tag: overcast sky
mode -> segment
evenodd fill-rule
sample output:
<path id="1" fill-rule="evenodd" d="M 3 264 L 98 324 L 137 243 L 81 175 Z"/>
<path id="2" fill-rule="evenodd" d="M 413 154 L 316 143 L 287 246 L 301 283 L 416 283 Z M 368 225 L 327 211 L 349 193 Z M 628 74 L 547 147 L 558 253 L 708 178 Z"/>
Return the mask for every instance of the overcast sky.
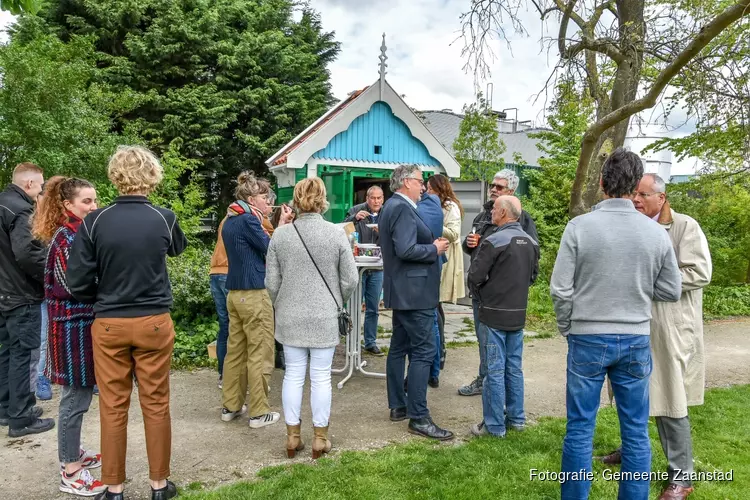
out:
<path id="1" fill-rule="evenodd" d="M 461 54 L 465 42 L 460 37 L 460 14 L 470 6 L 470 0 L 311 0 L 311 6 L 321 13 L 324 29 L 336 31 L 336 39 L 342 43 L 341 53 L 331 67 L 333 92 L 341 100 L 351 91 L 372 84 L 378 77 L 378 59 L 382 33 L 386 33 L 388 73 L 387 78 L 396 91 L 404 95 L 408 105 L 421 110 L 451 109 L 459 113 L 463 105 L 474 100 L 474 75 L 463 70 L 466 60 Z M 492 101 L 493 109 L 518 108 L 518 120 L 531 120 L 538 125 L 544 125 L 545 95 L 536 96 L 542 91 L 556 61 L 557 50 L 548 51 L 539 42 L 543 29 L 537 13 L 522 12 L 529 35 L 512 35 L 510 50 L 505 43 L 496 40 L 493 46 L 495 56 L 489 80 L 494 86 Z M 676 128 L 685 121 L 685 113 L 676 112 L 670 120 L 669 132 L 659 125 L 643 126 L 643 131 L 649 135 L 683 136 L 695 128 L 692 123 Z M 672 174 L 693 173 L 695 159 L 673 164 Z M 656 110 L 642 116 L 647 121 L 656 121 L 661 112 Z M 634 150 L 647 145 L 651 141 L 639 140 L 632 144 Z M 479 88 L 486 91 L 486 81 Z"/>
<path id="2" fill-rule="evenodd" d="M 338 59 L 330 66 L 334 96 L 342 100 L 350 92 L 372 84 L 377 78 L 382 33 L 386 32 L 387 57 L 387 79 L 412 107 L 422 110 L 450 109 L 459 113 L 463 105 L 474 101 L 474 75 L 463 70 L 466 60 L 461 54 L 464 44 L 460 36 L 460 15 L 470 4 L 470 0 L 311 0 L 311 6 L 321 13 L 324 29 L 336 32 L 336 38 L 342 45 Z M 496 58 L 491 65 L 491 81 L 494 85 L 492 99 L 493 109 L 518 108 L 518 120 L 531 120 L 538 125 L 544 125 L 545 96 L 535 97 L 542 90 L 556 60 L 556 50 L 548 51 L 539 43 L 542 27 L 537 14 L 524 11 L 523 16 L 529 35 L 513 35 L 511 50 L 504 42 L 496 41 L 493 46 Z M 691 132 L 695 125 L 690 124 L 667 132 L 662 126 L 645 126 L 644 131 L 650 135 L 682 136 Z M 695 163 L 694 159 L 673 164 L 672 174 L 693 172 Z M 0 12 L 0 24 L 5 28 L 14 18 L 6 12 Z M 684 113 L 677 113 L 671 121 L 673 129 L 684 120 Z M 633 144 L 633 150 L 645 146 L 649 141 L 642 140 Z M 643 116 L 647 121 L 658 115 L 659 111 Z M 487 81 L 479 86 L 485 92 Z"/>

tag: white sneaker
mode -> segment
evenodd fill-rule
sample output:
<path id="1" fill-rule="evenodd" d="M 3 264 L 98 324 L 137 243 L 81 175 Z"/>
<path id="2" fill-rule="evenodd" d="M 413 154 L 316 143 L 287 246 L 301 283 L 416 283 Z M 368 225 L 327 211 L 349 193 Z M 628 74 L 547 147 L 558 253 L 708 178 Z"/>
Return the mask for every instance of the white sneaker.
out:
<path id="1" fill-rule="evenodd" d="M 227 408 L 222 408 L 221 420 L 225 422 L 229 422 L 247 413 L 248 409 L 247 405 L 243 405 L 241 409 L 238 411 L 233 412 L 228 410 Z"/>
<path id="2" fill-rule="evenodd" d="M 264 427 L 270 425 L 274 424 L 280 420 L 280 414 L 277 412 L 272 412 L 256 417 L 251 417 L 249 420 L 249 427 L 255 429 Z"/>
<path id="3" fill-rule="evenodd" d="M 75 473 L 69 476 L 63 471 L 61 471 L 61 479 L 59 489 L 62 492 L 68 493 L 79 496 L 88 497 L 92 497 L 98 495 L 107 490 L 107 486 L 92 477 L 88 470 L 82 468 Z"/>

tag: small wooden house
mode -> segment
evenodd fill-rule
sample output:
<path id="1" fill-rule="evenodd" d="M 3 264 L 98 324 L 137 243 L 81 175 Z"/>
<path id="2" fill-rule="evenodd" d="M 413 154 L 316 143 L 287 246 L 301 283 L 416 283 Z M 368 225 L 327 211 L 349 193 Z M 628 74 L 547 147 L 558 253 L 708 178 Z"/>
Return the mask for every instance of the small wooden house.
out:
<path id="1" fill-rule="evenodd" d="M 460 167 L 453 156 L 430 131 L 385 79 L 387 60 L 384 34 L 380 60 L 380 78 L 371 85 L 353 93 L 331 109 L 266 161 L 270 171 L 276 177 L 279 202 L 291 201 L 294 184 L 303 178 L 317 176 L 322 178 L 326 186 L 330 208 L 324 217 L 333 222 L 342 221 L 350 207 L 365 200 L 367 189 L 374 184 L 381 185 L 388 199 L 390 195 L 389 178 L 393 169 L 404 164 L 415 164 L 420 166 L 425 176 L 440 173 L 452 178 L 460 177 Z"/>

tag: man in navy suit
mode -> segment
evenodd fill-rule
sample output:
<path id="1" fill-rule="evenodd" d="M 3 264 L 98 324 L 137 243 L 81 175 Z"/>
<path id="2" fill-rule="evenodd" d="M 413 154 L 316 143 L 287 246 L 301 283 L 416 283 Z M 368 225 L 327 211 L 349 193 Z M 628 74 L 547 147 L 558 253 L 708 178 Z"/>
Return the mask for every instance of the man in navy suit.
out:
<path id="1" fill-rule="evenodd" d="M 439 300 L 440 269 L 437 263 L 439 256 L 447 251 L 448 239 L 440 238 L 433 240 L 433 233 L 422 220 L 417 211 L 423 184 L 422 173 L 416 165 L 405 165 L 394 169 L 390 183 L 391 191 L 395 193 L 383 207 L 379 221 L 380 244 L 384 263 L 384 281 L 383 285 L 385 306 L 393 310 L 393 331 L 387 361 L 387 385 L 391 421 L 410 420 L 408 429 L 410 433 L 441 440 L 448 440 L 454 437 L 453 433 L 436 426 L 430 417 L 426 399 L 430 370 L 437 348 L 433 332 L 434 312 Z M 410 355 L 408 402 L 404 387 L 405 356 Z"/>

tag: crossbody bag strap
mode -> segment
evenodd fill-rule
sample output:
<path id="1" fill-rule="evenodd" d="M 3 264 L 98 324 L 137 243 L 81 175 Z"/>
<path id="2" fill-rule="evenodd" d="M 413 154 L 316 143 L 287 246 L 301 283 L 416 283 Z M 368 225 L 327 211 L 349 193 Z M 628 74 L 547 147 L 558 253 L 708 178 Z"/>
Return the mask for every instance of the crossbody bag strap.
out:
<path id="1" fill-rule="evenodd" d="M 341 309 L 335 296 L 322 273 L 308 248 L 297 227 L 295 223 L 292 223 L 293 226 L 298 235 L 298 236 L 309 256 L 320 276 L 326 286 L 334 301 L 336 303 L 337 309 Z"/>

